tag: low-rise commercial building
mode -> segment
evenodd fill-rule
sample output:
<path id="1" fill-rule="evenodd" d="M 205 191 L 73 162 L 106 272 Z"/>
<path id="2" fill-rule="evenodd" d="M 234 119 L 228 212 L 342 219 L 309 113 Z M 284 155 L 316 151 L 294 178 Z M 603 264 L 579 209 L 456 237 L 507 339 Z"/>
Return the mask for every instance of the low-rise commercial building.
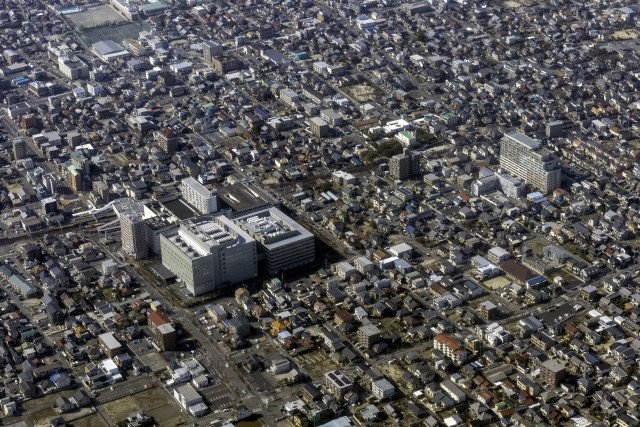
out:
<path id="1" fill-rule="evenodd" d="M 204 402 L 203 397 L 195 390 L 191 384 L 187 383 L 176 387 L 173 391 L 173 395 L 183 409 L 193 416 L 199 417 L 204 415 L 208 411 L 208 407 Z"/>

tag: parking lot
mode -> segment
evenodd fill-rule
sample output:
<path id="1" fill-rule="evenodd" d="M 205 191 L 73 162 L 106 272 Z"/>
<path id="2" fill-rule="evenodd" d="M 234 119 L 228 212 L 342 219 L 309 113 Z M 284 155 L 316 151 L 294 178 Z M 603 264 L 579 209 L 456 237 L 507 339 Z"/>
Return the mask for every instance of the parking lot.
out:
<path id="1" fill-rule="evenodd" d="M 141 362 L 148 367 L 151 372 L 159 372 L 165 370 L 167 365 L 164 359 L 154 348 L 146 338 L 139 338 L 141 339 L 136 339 L 127 343 L 128 347 Z"/>
<path id="2" fill-rule="evenodd" d="M 235 404 L 235 399 L 228 387 L 220 381 L 218 377 L 212 379 L 212 381 L 209 386 L 199 390 L 199 391 L 209 404 L 211 411 L 227 408 Z"/>

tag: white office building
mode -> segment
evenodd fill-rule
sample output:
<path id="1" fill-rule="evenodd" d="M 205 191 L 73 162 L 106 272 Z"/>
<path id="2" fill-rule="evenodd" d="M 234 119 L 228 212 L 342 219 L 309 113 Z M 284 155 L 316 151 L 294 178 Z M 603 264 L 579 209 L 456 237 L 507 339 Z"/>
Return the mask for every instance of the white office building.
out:
<path id="1" fill-rule="evenodd" d="M 260 256 L 264 258 L 268 272 L 274 274 L 307 264 L 314 261 L 315 255 L 315 246 L 314 237 L 311 233 L 275 207 L 268 207 L 263 210 L 239 217 L 234 220 L 237 225 L 255 239 L 258 245 Z"/>
<path id="2" fill-rule="evenodd" d="M 203 415 L 208 411 L 208 407 L 204 402 L 203 397 L 195 390 L 191 384 L 184 384 L 173 389 L 173 395 L 183 409 L 192 415 L 192 416 L 199 417 Z"/>
<path id="3" fill-rule="evenodd" d="M 182 179 L 181 190 L 183 199 L 198 211 L 203 214 L 210 214 L 216 212 L 218 209 L 217 196 L 216 192 L 208 189 L 192 177 Z"/>
<path id="4" fill-rule="evenodd" d="M 168 232 L 160 237 L 162 264 L 177 276 L 185 285 L 187 290 L 196 296 L 219 289 L 228 285 L 255 278 L 257 274 L 257 255 L 256 242 L 252 237 L 226 217 L 206 215 L 181 222 L 179 228 Z"/>

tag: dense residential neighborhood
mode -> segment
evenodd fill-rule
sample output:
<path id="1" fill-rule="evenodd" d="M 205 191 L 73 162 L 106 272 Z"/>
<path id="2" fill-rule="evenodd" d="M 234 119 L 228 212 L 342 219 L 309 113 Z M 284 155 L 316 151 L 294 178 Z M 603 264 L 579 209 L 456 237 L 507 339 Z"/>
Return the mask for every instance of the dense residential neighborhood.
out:
<path id="1" fill-rule="evenodd" d="M 640 426 L 640 147 L 639 143 L 640 9 L 627 1 L 349 0 L 305 0 L 228 2 L 139 0 L 67 1 L 2 0 L 0 27 L 0 424 L 16 426 L 319 426 Z"/>

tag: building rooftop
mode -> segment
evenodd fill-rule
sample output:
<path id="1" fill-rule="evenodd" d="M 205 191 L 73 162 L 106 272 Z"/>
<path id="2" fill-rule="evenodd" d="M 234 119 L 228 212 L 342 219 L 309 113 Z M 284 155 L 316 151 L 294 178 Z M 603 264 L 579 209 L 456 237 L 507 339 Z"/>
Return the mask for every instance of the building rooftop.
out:
<path id="1" fill-rule="evenodd" d="M 327 378 L 329 378 L 331 382 L 341 388 L 348 387 L 352 385 L 351 380 L 339 370 L 334 370 L 336 371 L 331 371 L 325 374 Z"/>
<path id="2" fill-rule="evenodd" d="M 553 359 L 548 359 L 542 363 L 542 367 L 543 367 L 555 373 L 559 372 L 565 369 L 565 367 L 564 366 Z"/>
<path id="3" fill-rule="evenodd" d="M 105 41 L 100 41 L 93 44 L 92 47 L 95 51 L 104 56 L 119 52 L 123 50 L 119 45 L 112 40 L 103 40 Z"/>
<path id="4" fill-rule="evenodd" d="M 121 345 L 111 332 L 107 332 L 109 333 L 104 333 L 99 335 L 98 338 L 103 342 L 105 346 L 111 350 L 116 349 L 121 347 Z"/>
<path id="5" fill-rule="evenodd" d="M 541 141 L 530 137 L 522 133 L 518 132 L 513 132 L 515 133 L 506 134 L 505 137 L 518 143 L 524 146 L 529 149 L 538 149 L 541 145 Z"/>
<path id="6" fill-rule="evenodd" d="M 165 324 L 159 325 L 157 328 L 160 333 L 163 334 L 167 334 L 175 332 L 175 329 L 171 324 L 167 323 Z"/>
<path id="7" fill-rule="evenodd" d="M 201 196 L 206 198 L 210 197 L 215 194 L 215 192 L 207 188 L 198 181 L 191 177 L 187 177 L 182 180 L 182 185 L 189 187 L 195 191 Z"/>
<path id="8" fill-rule="evenodd" d="M 184 400 L 187 402 L 192 402 L 201 399 L 201 397 L 198 392 L 194 389 L 192 385 L 187 383 L 179 386 L 175 389 L 179 394 L 183 396 Z"/>
<path id="9" fill-rule="evenodd" d="M 263 210 L 241 217 L 235 219 L 236 223 L 245 230 L 259 242 L 268 247 L 276 247 L 291 243 L 293 241 L 312 238 L 313 235 L 278 209 L 273 207 L 270 207 Z"/>
<path id="10" fill-rule="evenodd" d="M 254 240 L 251 236 L 238 227 L 230 220 L 223 216 L 212 216 L 206 215 L 181 222 L 180 229 L 166 235 L 167 239 L 193 259 L 208 255 L 213 247 L 222 246 L 227 247 L 245 243 Z"/>

